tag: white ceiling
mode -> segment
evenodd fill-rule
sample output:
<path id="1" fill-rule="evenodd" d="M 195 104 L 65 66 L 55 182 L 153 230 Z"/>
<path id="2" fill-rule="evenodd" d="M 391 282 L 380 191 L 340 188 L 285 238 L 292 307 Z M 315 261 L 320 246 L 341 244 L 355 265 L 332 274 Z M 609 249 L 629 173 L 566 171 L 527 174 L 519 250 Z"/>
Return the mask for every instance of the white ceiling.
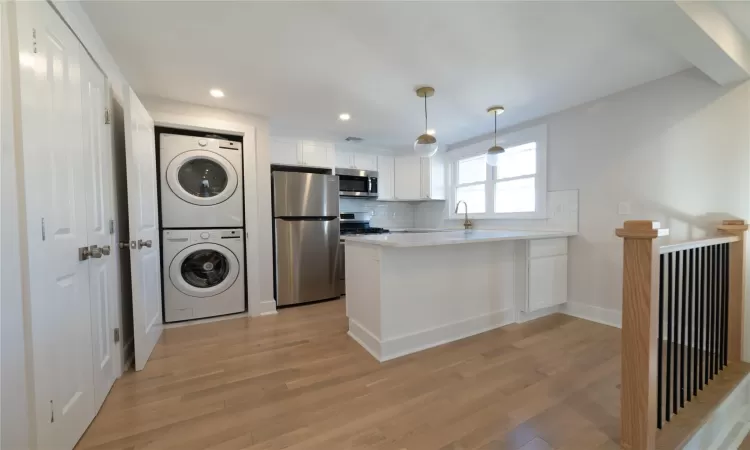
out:
<path id="1" fill-rule="evenodd" d="M 499 118 L 499 127 L 506 127 L 589 101 L 691 67 L 681 56 L 661 45 L 629 21 L 626 9 L 648 7 L 642 2 L 256 2 L 227 1 L 100 1 L 84 3 L 84 7 L 127 79 L 139 95 L 151 95 L 268 116 L 273 134 L 340 141 L 347 136 L 361 136 L 368 144 L 397 150 L 409 148 L 415 137 L 423 131 L 422 104 L 412 90 L 424 83 L 436 87 L 436 96 L 429 100 L 430 123 L 442 144 L 449 144 L 492 131 L 492 121 L 484 109 L 494 104 L 504 104 L 507 112 Z M 214 86 L 225 90 L 226 98 L 214 100 L 207 91 Z M 336 119 L 341 112 L 349 112 L 353 118 L 344 124 Z"/>

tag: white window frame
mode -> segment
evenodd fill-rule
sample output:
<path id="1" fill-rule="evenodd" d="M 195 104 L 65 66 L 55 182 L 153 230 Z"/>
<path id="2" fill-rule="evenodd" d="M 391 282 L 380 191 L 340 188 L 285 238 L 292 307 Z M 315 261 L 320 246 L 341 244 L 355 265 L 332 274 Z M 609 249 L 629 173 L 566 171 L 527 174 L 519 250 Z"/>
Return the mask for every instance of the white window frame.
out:
<path id="1" fill-rule="evenodd" d="M 536 146 L 536 173 L 533 177 L 535 178 L 535 210 L 531 212 L 520 212 L 498 213 L 493 212 L 477 213 L 469 213 L 471 219 L 547 219 L 547 128 L 546 124 L 542 124 L 498 136 L 497 143 L 505 148 L 509 148 L 535 142 Z M 447 212 L 447 219 L 463 219 L 464 213 L 455 214 L 457 179 L 458 181 L 458 161 L 474 157 L 485 153 L 493 144 L 494 139 L 490 138 L 464 147 L 452 150 L 447 153 L 448 165 L 448 190 L 447 197 L 450 203 Z M 494 211 L 495 184 L 499 181 L 508 181 L 531 177 L 526 175 L 498 180 L 494 178 L 495 167 L 487 165 L 487 181 L 460 185 L 465 186 L 476 184 L 485 184 L 485 211 Z"/>

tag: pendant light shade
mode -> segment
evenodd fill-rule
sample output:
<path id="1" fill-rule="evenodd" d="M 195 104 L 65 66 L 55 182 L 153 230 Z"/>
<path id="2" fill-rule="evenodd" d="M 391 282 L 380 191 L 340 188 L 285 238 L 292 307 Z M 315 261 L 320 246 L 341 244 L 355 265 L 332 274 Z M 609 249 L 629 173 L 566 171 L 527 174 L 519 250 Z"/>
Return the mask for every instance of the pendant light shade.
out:
<path id="1" fill-rule="evenodd" d="M 494 116 L 494 143 L 492 147 L 487 150 L 486 157 L 486 163 L 491 166 L 497 166 L 499 162 L 500 155 L 504 153 L 505 149 L 501 146 L 497 145 L 497 116 L 504 112 L 504 107 L 500 106 L 493 106 L 489 108 L 486 111 Z"/>
<path id="2" fill-rule="evenodd" d="M 433 96 L 435 91 L 432 87 L 421 87 L 416 90 L 417 97 L 424 98 L 425 126 L 425 132 L 416 139 L 413 147 L 416 154 L 421 157 L 432 157 L 437 152 L 438 148 L 437 140 L 433 135 L 428 134 L 427 115 L 427 97 Z"/>

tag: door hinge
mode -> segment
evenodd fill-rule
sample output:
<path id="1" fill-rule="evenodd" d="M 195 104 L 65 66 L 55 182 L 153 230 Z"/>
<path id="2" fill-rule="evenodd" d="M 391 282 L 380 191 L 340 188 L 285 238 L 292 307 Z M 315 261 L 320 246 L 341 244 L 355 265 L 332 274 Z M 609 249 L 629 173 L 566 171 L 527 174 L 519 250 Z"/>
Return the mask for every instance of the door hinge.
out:
<path id="1" fill-rule="evenodd" d="M 119 343 L 120 341 L 120 328 L 115 328 L 114 331 L 114 341 L 115 343 Z"/>
<path id="2" fill-rule="evenodd" d="M 109 232 L 110 234 L 114 234 L 115 232 L 115 224 L 114 219 L 110 219 L 109 224 Z"/>
<path id="3" fill-rule="evenodd" d="M 34 28 L 32 28 L 32 37 L 33 53 L 37 54 L 37 44 L 36 29 Z"/>
<path id="4" fill-rule="evenodd" d="M 111 122 L 110 117 L 110 113 L 109 108 L 105 108 L 104 111 L 104 116 L 105 124 L 110 124 Z"/>
<path id="5" fill-rule="evenodd" d="M 42 241 L 45 241 L 46 239 L 45 218 L 44 220 L 43 216 L 41 219 L 41 231 Z"/>
<path id="6" fill-rule="evenodd" d="M 54 407 L 53 400 L 50 400 L 51 416 L 51 423 L 54 423 Z"/>

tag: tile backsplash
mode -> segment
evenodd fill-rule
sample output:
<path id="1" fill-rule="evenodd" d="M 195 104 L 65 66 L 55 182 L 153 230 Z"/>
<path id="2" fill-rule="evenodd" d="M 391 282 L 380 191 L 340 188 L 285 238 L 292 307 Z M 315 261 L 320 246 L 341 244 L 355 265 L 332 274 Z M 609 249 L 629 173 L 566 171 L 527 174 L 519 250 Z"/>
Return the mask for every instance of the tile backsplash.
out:
<path id="1" fill-rule="evenodd" d="M 415 225 L 415 217 L 416 205 L 411 203 L 403 202 L 389 202 L 372 200 L 345 198 L 340 198 L 340 212 L 371 212 L 373 215 L 370 225 L 374 227 L 391 228 L 413 228 Z"/>

